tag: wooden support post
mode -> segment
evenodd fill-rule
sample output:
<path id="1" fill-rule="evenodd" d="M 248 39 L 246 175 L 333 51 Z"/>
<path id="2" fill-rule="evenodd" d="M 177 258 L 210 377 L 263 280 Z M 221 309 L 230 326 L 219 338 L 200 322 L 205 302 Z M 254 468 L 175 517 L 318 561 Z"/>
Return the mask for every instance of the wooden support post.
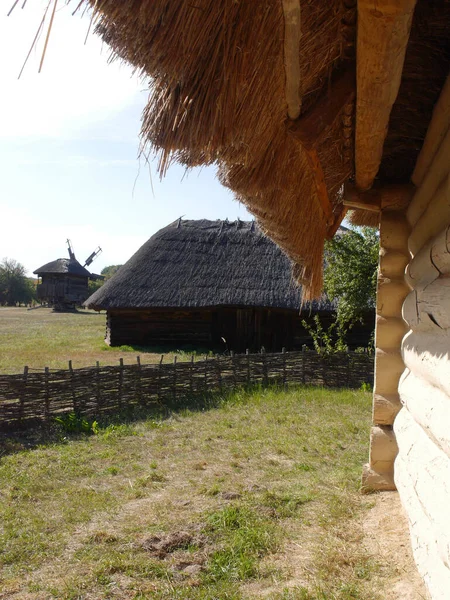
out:
<path id="1" fill-rule="evenodd" d="M 44 418 L 47 424 L 50 422 L 50 405 L 49 382 L 49 368 L 45 366 L 44 395 Z"/>
<path id="2" fill-rule="evenodd" d="M 176 393 L 177 383 L 177 355 L 174 355 L 173 360 L 173 379 L 172 383 L 173 387 L 173 401 L 176 402 L 176 397 L 177 397 Z"/>
<path id="3" fill-rule="evenodd" d="M 96 380 L 97 378 L 96 385 L 96 397 L 97 411 L 98 413 L 101 405 L 101 395 L 100 374 L 100 366 L 99 361 L 96 361 Z"/>
<path id="4" fill-rule="evenodd" d="M 137 364 L 137 369 L 136 390 L 136 394 L 137 402 L 141 405 L 143 404 L 142 395 L 142 369 L 141 365 L 140 356 L 136 356 Z"/>
<path id="5" fill-rule="evenodd" d="M 246 349 L 247 361 L 247 385 L 249 388 L 251 381 L 251 369 L 250 358 L 249 349 Z"/>
<path id="6" fill-rule="evenodd" d="M 392 427 L 395 418 L 401 407 L 398 391 L 400 377 L 404 370 L 404 365 L 401 354 L 401 341 L 408 328 L 402 318 L 402 304 L 409 290 L 404 277 L 405 268 L 409 261 L 408 242 L 409 227 L 406 218 L 405 210 L 391 210 L 387 208 L 381 211 L 380 228 L 380 251 L 376 305 L 375 374 L 373 401 L 373 424 L 370 441 L 370 453 L 369 464 L 364 467 L 362 482 L 363 489 L 367 491 L 377 489 L 395 489 L 393 476 L 397 445 Z M 405 204 L 412 191 L 405 191 Z"/>
<path id="7" fill-rule="evenodd" d="M 194 354 L 191 355 L 191 356 L 189 372 L 189 388 L 190 394 L 192 397 L 193 393 L 193 370 L 194 358 Z"/>
<path id="8" fill-rule="evenodd" d="M 357 51 L 357 91 L 355 152 L 356 184 L 359 189 L 366 190 L 371 187 L 379 169 L 391 111 L 399 90 L 405 57 L 416 0 L 358 0 Z"/>
<path id="9" fill-rule="evenodd" d="M 300 67 L 300 49 L 301 27 L 301 19 L 300 0 L 283 0 L 284 26 L 284 61 L 286 81 L 285 88 L 286 101 L 288 109 L 287 111 L 290 119 L 297 119 L 300 114 L 301 108 L 301 90 Z"/>
<path id="10" fill-rule="evenodd" d="M 19 406 L 19 420 L 21 424 L 23 422 L 25 409 L 26 392 L 29 369 L 29 367 L 24 365 L 22 389 L 21 387 Z"/>
<path id="11" fill-rule="evenodd" d="M 74 374 L 73 369 L 72 360 L 69 360 L 68 363 L 69 374 L 70 380 L 70 384 L 72 400 L 72 404 L 73 410 L 75 414 L 79 414 L 81 413 L 80 408 L 77 403 L 76 398 L 74 380 Z"/>
<path id="12" fill-rule="evenodd" d="M 123 358 L 119 358 L 119 366 L 118 387 L 118 407 L 120 412 L 122 409 L 122 403 L 123 381 L 123 369 L 124 367 L 123 362 Z"/>

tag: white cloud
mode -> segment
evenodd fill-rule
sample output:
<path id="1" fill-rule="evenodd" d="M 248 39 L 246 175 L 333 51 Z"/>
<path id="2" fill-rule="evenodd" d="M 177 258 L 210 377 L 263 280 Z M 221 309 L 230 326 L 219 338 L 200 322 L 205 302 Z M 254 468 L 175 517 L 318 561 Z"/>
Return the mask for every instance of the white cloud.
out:
<path id="1" fill-rule="evenodd" d="M 33 40 L 47 2 L 36 1 L 28 3 L 22 11 L 18 5 L 10 17 L 0 16 L 0 53 L 3 58 L 0 65 L 0 79 L 3 83 L 3 92 L 0 97 L 0 136 L 5 138 L 42 137 L 76 138 L 100 121 L 107 120 L 112 115 L 137 102 L 143 105 L 146 95 L 138 93 L 146 86 L 132 75 L 131 68 L 116 62 L 108 64 L 109 51 L 96 36 L 90 35 L 85 46 L 84 42 L 90 19 L 71 15 L 72 3 L 68 7 L 62 4 L 55 16 L 42 72 L 37 74 L 47 29 L 47 24 L 40 37 L 37 49 L 33 51 L 21 79 L 16 79 Z"/>

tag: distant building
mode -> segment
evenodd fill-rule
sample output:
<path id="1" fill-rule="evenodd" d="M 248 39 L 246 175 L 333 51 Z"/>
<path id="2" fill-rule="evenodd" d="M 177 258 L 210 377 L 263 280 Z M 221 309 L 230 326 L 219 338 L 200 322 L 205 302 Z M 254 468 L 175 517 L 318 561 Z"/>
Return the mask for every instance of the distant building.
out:
<path id="1" fill-rule="evenodd" d="M 60 258 L 48 263 L 37 269 L 33 272 L 40 278 L 37 287 L 37 298 L 41 303 L 45 303 L 57 310 L 70 310 L 82 305 L 89 295 L 88 284 L 90 280 L 103 279 L 102 276 L 91 273 L 77 261 L 69 242 L 69 258 Z M 86 264 L 90 264 L 95 256 L 101 249 L 92 254 L 86 262 Z"/>
<path id="2" fill-rule="evenodd" d="M 237 351 L 258 350 L 262 347 L 269 351 L 298 348 L 313 341 L 301 323 L 303 318 L 310 322 L 315 314 L 320 314 L 325 325 L 331 322 L 333 315 L 333 305 L 325 299 L 309 303 L 300 311 L 301 290 L 293 280 L 291 262 L 275 243 L 264 235 L 254 222 L 193 220 L 180 220 L 162 229 L 149 239 L 122 268 L 84 303 L 88 308 L 107 311 L 107 327 L 106 342 L 112 346 L 125 344 L 226 349 Z M 351 332 L 353 345 L 366 345 L 374 323 Z"/>

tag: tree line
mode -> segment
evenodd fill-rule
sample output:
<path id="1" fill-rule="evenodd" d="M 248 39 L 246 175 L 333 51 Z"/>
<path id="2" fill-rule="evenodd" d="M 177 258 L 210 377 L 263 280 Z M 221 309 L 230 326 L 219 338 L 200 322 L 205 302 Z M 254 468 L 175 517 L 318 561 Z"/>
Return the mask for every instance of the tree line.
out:
<path id="1" fill-rule="evenodd" d="M 0 262 L 0 305 L 5 306 L 14 306 L 18 304 L 29 304 L 36 300 L 36 287 L 35 280 L 26 276 L 26 269 L 22 264 L 13 259 L 5 258 Z"/>

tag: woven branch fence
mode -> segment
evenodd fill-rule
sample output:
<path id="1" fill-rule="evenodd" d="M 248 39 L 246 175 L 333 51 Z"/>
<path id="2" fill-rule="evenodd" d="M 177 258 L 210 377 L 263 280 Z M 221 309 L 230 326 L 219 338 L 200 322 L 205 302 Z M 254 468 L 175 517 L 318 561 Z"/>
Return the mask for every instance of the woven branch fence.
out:
<path id="1" fill-rule="evenodd" d="M 162 406 L 173 405 L 193 397 L 253 385 L 276 385 L 305 384 L 333 387 L 359 388 L 364 383 L 373 383 L 373 358 L 366 354 L 354 353 L 345 353 L 326 356 L 307 351 L 299 352 L 265 353 L 222 356 L 195 361 L 182 362 L 164 363 L 162 356 L 159 364 L 141 364 L 138 356 L 136 364 L 124 365 L 122 358 L 118 366 L 93 367 L 73 369 L 70 362 L 68 370 L 51 370 L 47 368 L 36 373 L 25 367 L 23 374 L 11 375 L 0 375 L 0 428 L 12 429 L 25 427 L 39 422 L 50 423 L 57 416 L 72 412 L 91 417 L 138 407 Z"/>

